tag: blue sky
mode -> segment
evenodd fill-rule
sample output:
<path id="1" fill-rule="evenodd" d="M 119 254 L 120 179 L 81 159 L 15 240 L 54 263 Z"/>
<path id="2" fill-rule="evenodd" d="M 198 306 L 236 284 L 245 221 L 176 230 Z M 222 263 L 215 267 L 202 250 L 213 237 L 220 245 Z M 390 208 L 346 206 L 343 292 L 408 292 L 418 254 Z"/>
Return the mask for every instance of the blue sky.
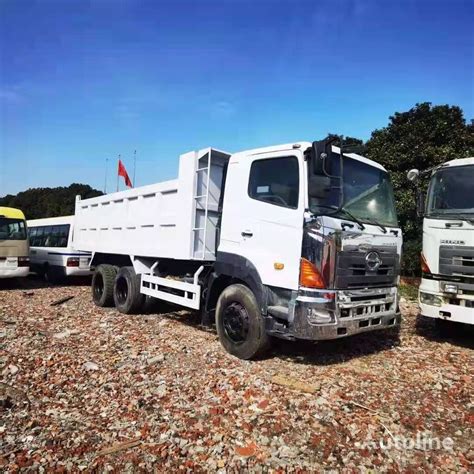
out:
<path id="1" fill-rule="evenodd" d="M 109 158 L 109 190 L 115 187 L 116 157 L 121 154 L 131 175 L 133 150 L 137 149 L 137 186 L 176 177 L 179 153 L 210 146 L 230 151 L 301 140 L 313 140 L 331 132 L 367 139 L 373 129 L 385 126 L 390 115 L 424 101 L 462 106 L 468 120 L 474 117 L 473 89 L 474 1 L 375 0 L 251 1 L 229 0 L 212 1 L 66 0 L 49 1 L 1 0 L 0 9 L 0 196 L 39 186 L 58 186 L 82 181 L 102 190 L 104 183 L 105 158 Z"/>

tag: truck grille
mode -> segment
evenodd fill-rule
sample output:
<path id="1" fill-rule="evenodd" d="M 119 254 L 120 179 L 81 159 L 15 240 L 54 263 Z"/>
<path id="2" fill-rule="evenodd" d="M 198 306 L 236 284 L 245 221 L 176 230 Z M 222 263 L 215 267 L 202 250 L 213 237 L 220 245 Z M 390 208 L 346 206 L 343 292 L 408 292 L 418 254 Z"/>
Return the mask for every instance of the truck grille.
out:
<path id="1" fill-rule="evenodd" d="M 352 247 L 348 246 L 337 255 L 335 288 L 350 288 L 379 287 L 390 286 L 396 284 L 396 279 L 399 273 L 399 268 L 397 251 L 396 247 L 373 247 L 362 251 L 356 246 Z M 367 255 L 375 251 L 380 259 L 380 264 L 376 269 L 371 269 L 368 265 L 366 259 Z"/>
<path id="2" fill-rule="evenodd" d="M 442 275 L 465 276 L 474 277 L 474 247 L 456 246 L 440 246 L 439 257 L 439 273 Z"/>

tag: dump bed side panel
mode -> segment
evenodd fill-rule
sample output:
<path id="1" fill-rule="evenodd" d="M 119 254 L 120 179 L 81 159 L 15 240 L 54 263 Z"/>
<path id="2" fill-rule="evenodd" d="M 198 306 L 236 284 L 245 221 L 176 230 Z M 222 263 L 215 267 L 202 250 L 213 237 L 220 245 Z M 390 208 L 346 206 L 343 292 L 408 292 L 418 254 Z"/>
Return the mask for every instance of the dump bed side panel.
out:
<path id="1" fill-rule="evenodd" d="M 167 258 L 186 258 L 189 252 L 182 248 L 177 240 L 178 233 L 177 228 L 178 215 L 181 207 L 178 198 L 178 180 L 174 180 L 89 199 L 76 201 L 75 222 L 75 244 L 77 249 L 95 252 L 139 256 L 145 256 Z"/>

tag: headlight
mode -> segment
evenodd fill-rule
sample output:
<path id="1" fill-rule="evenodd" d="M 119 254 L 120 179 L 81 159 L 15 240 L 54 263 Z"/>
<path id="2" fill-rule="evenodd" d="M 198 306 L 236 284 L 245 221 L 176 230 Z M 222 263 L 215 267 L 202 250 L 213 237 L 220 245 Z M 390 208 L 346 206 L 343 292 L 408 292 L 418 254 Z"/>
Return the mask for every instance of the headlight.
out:
<path id="1" fill-rule="evenodd" d="M 458 286 L 453 284 L 446 283 L 444 286 L 444 292 L 446 293 L 457 294 L 458 292 Z"/>
<path id="2" fill-rule="evenodd" d="M 439 296 L 432 294 L 428 293 L 420 292 L 420 303 L 425 304 L 433 306 L 441 306 L 443 303 L 443 298 Z"/>
<path id="3" fill-rule="evenodd" d="M 309 322 L 313 324 L 330 324 L 335 322 L 335 318 L 333 313 L 327 310 L 323 309 L 311 308 L 311 307 L 307 309 L 307 317 Z"/>

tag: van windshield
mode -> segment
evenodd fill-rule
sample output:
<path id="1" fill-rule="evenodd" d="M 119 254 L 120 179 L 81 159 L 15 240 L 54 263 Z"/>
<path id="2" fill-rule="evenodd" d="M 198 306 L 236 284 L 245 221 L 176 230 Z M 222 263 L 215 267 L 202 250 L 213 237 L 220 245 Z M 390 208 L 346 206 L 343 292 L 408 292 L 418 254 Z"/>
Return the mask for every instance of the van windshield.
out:
<path id="1" fill-rule="evenodd" d="M 331 188 L 328 194 L 322 199 L 309 197 L 310 211 L 317 215 L 333 215 L 347 219 L 348 217 L 347 211 L 361 222 L 366 223 L 373 223 L 396 228 L 398 225 L 392 186 L 388 173 L 384 170 L 358 160 L 344 156 L 342 178 L 340 170 L 340 156 L 333 153 L 331 158 L 329 174 L 331 175 Z"/>
<path id="2" fill-rule="evenodd" d="M 27 237 L 25 221 L 20 219 L 14 219 L 10 218 L 0 217 L 0 240 L 26 240 Z"/>

